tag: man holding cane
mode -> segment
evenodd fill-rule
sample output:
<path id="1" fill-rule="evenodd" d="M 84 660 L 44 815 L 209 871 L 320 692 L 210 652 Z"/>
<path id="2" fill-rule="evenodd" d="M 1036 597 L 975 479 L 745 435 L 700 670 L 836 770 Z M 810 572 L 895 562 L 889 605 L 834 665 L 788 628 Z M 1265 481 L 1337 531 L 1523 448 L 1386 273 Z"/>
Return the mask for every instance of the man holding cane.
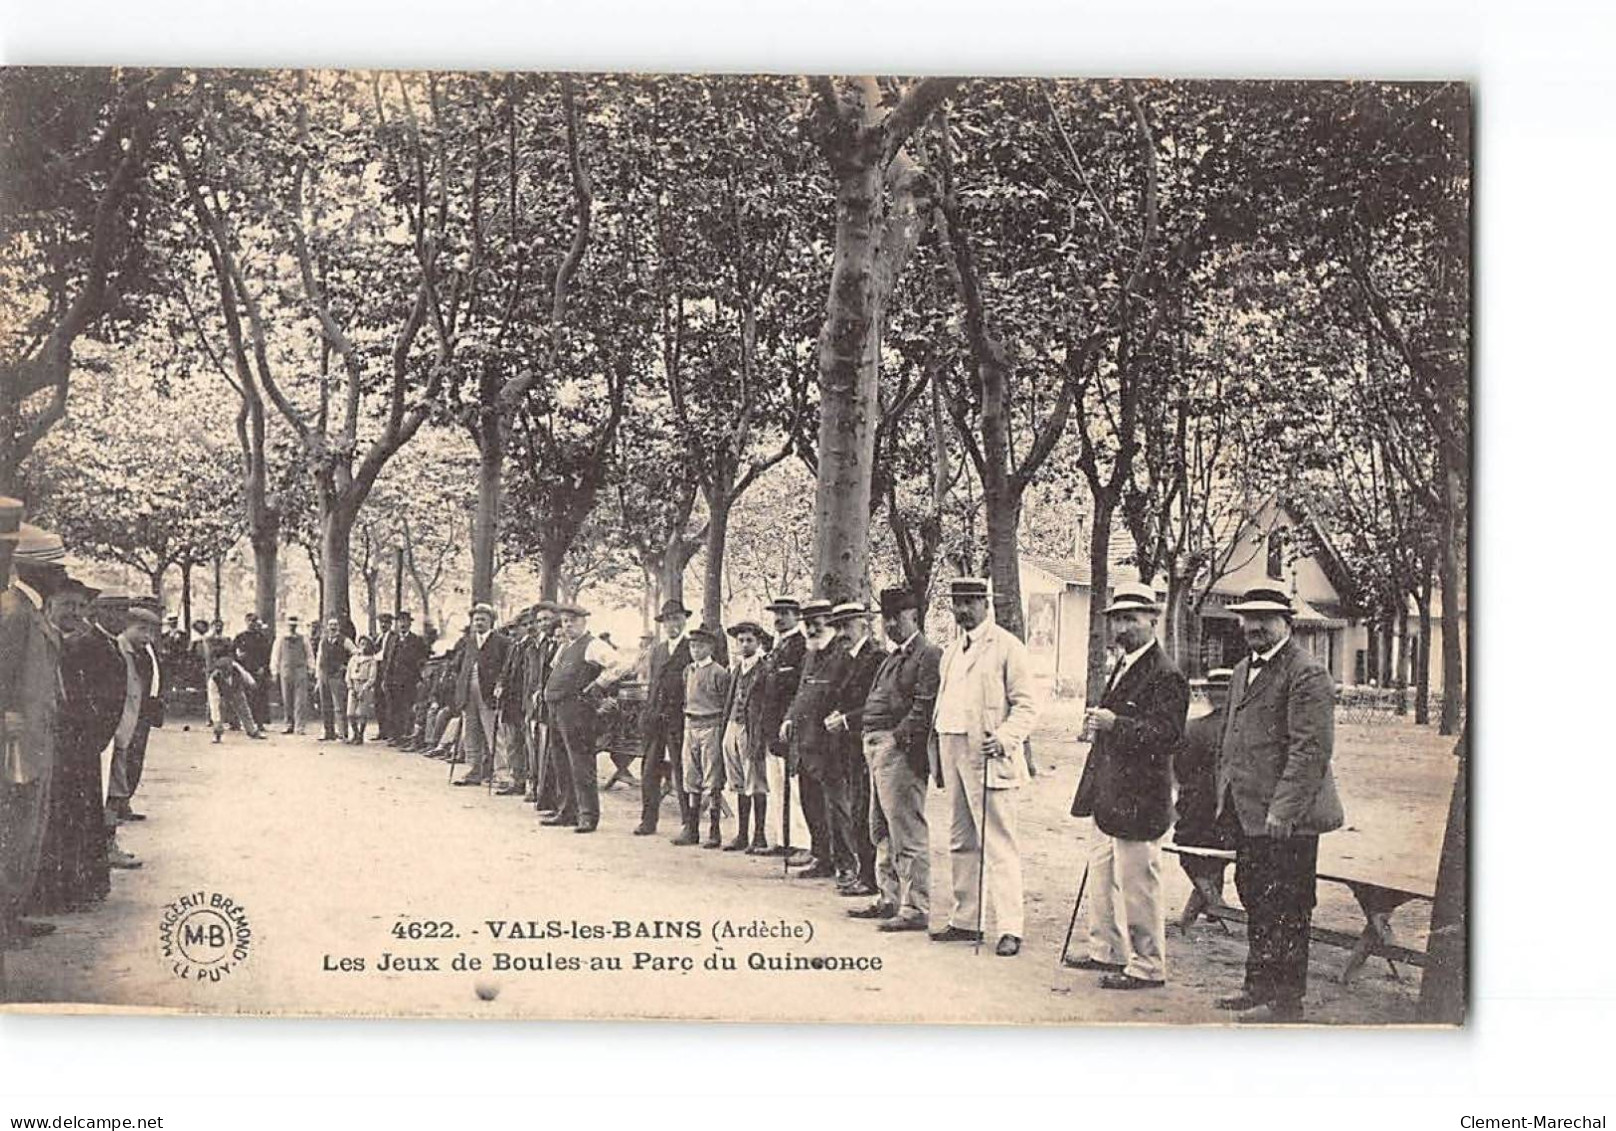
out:
<path id="1" fill-rule="evenodd" d="M 957 578 L 950 584 L 953 613 L 962 633 L 946 648 L 940 663 L 940 683 L 933 723 L 932 771 L 950 797 L 952 814 L 950 842 L 953 904 L 945 929 L 930 934 L 933 942 L 982 941 L 984 920 L 991 918 L 1000 934 L 995 953 L 1006 958 L 1020 953 L 1024 919 L 1022 871 L 1017 834 L 1017 790 L 1032 777 L 1026 748 L 1036 717 L 1036 703 L 1027 651 L 1021 640 L 988 619 L 989 588 L 986 578 Z"/>

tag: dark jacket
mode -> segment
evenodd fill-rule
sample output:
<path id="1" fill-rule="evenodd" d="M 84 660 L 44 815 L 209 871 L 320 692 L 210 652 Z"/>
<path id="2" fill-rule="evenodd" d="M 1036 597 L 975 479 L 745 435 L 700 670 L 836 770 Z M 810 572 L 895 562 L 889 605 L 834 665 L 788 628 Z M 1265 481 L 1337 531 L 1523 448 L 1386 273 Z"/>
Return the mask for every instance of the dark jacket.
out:
<path id="1" fill-rule="evenodd" d="M 853 663 L 847 642 L 838 636 L 831 639 L 823 648 L 816 650 L 805 649 L 800 681 L 789 711 L 792 727 L 792 738 L 802 764 L 812 771 L 829 770 L 834 764 L 841 736 L 833 734 L 825 728 L 824 719 L 836 709 L 837 692 L 849 676 Z"/>
<path id="2" fill-rule="evenodd" d="M 413 688 L 420 678 L 421 670 L 429 655 L 429 648 L 423 637 L 416 633 L 411 632 L 392 638 L 395 634 L 390 634 L 391 646 L 386 652 L 383 662 L 379 669 L 379 682 L 390 688 Z"/>
<path id="3" fill-rule="evenodd" d="M 685 688 L 684 672 L 692 660 L 687 637 L 683 639 L 670 651 L 666 638 L 657 641 L 650 654 L 647 675 L 647 702 L 644 710 L 646 720 L 675 725 L 682 734 Z"/>
<path id="4" fill-rule="evenodd" d="M 862 724 L 864 705 L 876 674 L 886 656 L 885 652 L 874 637 L 867 637 L 856 656 L 852 654 L 850 646 L 846 673 L 836 691 L 834 699 L 834 710 L 841 712 L 846 720 L 847 730 L 837 735 L 842 755 L 851 770 L 863 765 Z"/>
<path id="5" fill-rule="evenodd" d="M 769 736 L 765 723 L 766 688 L 770 657 L 764 654 L 758 656 L 752 667 L 743 674 L 738 655 L 731 671 L 731 679 L 723 713 L 724 729 L 721 733 L 721 743 L 730 726 L 742 725 L 745 729 L 745 750 L 748 758 L 755 761 L 766 756 Z"/>
<path id="6" fill-rule="evenodd" d="M 1266 816 L 1291 823 L 1296 833 L 1317 834 L 1339 828 L 1345 819 L 1329 766 L 1333 751 L 1334 683 L 1327 669 L 1291 638 L 1261 670 L 1247 689 L 1248 657 L 1237 663 L 1232 674 L 1230 700 L 1218 762 L 1217 796 L 1221 813 L 1225 794 L 1232 794 L 1241 829 L 1249 836 L 1264 835 Z"/>
<path id="7" fill-rule="evenodd" d="M 1174 760 L 1174 772 L 1177 788 L 1174 842 L 1180 845 L 1198 847 L 1231 848 L 1230 838 L 1217 822 L 1216 761 L 1226 719 L 1226 708 L 1219 708 L 1206 715 L 1187 721 L 1184 736 Z"/>
<path id="8" fill-rule="evenodd" d="M 941 648 L 917 632 L 909 643 L 886 655 L 876 672 L 860 718 L 863 729 L 876 729 L 872 722 L 892 731 L 899 750 L 903 752 L 911 769 L 923 780 L 928 774 L 928 747 L 940 677 Z"/>
<path id="9" fill-rule="evenodd" d="M 794 632 L 781 638 L 769 654 L 767 671 L 763 674 L 763 690 L 762 719 L 766 740 L 776 756 L 785 756 L 786 749 L 779 739 L 779 731 L 788 713 L 799 686 L 806 649 L 806 638 L 802 632 Z"/>
<path id="10" fill-rule="evenodd" d="M 510 640 L 496 629 L 490 631 L 479 650 L 474 635 L 468 630 L 463 640 L 463 652 L 456 682 L 457 701 L 463 707 L 468 703 L 471 692 L 472 670 L 476 668 L 483 702 L 489 709 L 495 705 L 495 692 L 510 646 Z"/>
<path id="11" fill-rule="evenodd" d="M 1112 730 L 1096 735 L 1070 811 L 1074 817 L 1094 816 L 1098 828 L 1108 835 L 1130 840 L 1153 840 L 1164 835 L 1172 822 L 1172 762 L 1183 736 L 1189 696 L 1187 682 L 1156 642 L 1105 693 L 1099 705 L 1118 715 Z"/>

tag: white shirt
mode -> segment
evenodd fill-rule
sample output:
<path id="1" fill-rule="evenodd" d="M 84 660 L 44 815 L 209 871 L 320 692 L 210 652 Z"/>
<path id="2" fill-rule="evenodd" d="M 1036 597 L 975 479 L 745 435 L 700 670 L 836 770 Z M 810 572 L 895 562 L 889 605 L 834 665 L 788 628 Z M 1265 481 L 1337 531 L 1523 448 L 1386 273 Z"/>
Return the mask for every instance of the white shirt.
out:
<path id="1" fill-rule="evenodd" d="M 1135 651 L 1124 654 L 1120 659 L 1107 688 L 1116 686 L 1131 667 L 1157 642 L 1153 638 Z"/>
<path id="2" fill-rule="evenodd" d="M 145 647 L 152 664 L 152 683 L 149 693 L 149 697 L 155 698 L 160 695 L 162 686 L 161 669 L 156 652 L 152 644 L 148 642 Z"/>
<path id="3" fill-rule="evenodd" d="M 1265 653 L 1255 654 L 1261 656 L 1265 665 L 1271 662 L 1279 650 L 1291 639 L 1288 635 Z M 1248 689 L 1262 669 L 1248 664 L 1247 688 Z"/>
<path id="4" fill-rule="evenodd" d="M 852 645 L 850 649 L 850 655 L 854 657 L 858 656 L 862 649 L 872 638 L 867 634 L 859 638 L 857 642 Z"/>
<path id="5" fill-rule="evenodd" d="M 755 653 L 751 656 L 739 655 L 736 658 L 736 675 L 742 675 L 748 673 L 761 657 L 761 653 Z"/>

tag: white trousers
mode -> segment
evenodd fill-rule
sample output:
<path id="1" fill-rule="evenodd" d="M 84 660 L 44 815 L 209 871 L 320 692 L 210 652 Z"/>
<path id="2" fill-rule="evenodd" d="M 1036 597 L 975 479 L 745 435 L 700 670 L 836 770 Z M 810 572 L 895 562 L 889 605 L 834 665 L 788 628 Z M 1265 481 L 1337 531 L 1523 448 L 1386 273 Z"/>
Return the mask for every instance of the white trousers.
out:
<path id="1" fill-rule="evenodd" d="M 1088 915 L 1088 956 L 1096 961 L 1118 964 L 1132 977 L 1154 981 L 1166 980 L 1165 911 L 1162 892 L 1160 839 L 1143 841 L 1113 838 L 1095 829 L 1095 844 L 1091 854 Z"/>
<path id="2" fill-rule="evenodd" d="M 939 755 L 951 808 L 950 841 L 953 907 L 947 923 L 961 929 L 987 931 L 1024 938 L 1023 874 L 1017 838 L 1018 789 L 984 788 L 984 756 L 966 735 L 939 734 Z M 983 890 L 981 907 L 978 902 L 978 886 Z M 984 858 L 987 874 L 981 873 Z"/>

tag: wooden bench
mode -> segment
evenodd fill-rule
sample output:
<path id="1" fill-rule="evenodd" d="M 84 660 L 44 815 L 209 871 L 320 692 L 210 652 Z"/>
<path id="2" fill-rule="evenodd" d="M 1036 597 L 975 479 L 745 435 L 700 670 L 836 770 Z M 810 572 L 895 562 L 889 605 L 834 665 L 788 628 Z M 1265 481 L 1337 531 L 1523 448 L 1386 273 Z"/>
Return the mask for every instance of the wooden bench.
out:
<path id="1" fill-rule="evenodd" d="M 1394 978 L 1402 979 L 1396 963 L 1422 967 L 1426 964 L 1426 953 L 1398 943 L 1390 925 L 1390 917 L 1400 906 L 1415 900 L 1433 901 L 1433 894 L 1320 871 L 1317 879 L 1343 885 L 1351 892 L 1366 920 L 1363 930 L 1356 935 L 1314 925 L 1311 929 L 1311 939 L 1351 950 L 1339 981 L 1349 985 L 1370 957 L 1384 958 Z M 1246 923 L 1246 912 L 1223 903 L 1219 891 L 1209 878 L 1193 878 L 1193 890 L 1179 921 L 1186 930 L 1201 915 L 1224 926 L 1226 922 Z M 1166 844 L 1164 850 L 1184 858 L 1232 863 L 1237 855 L 1231 850 Z"/>

